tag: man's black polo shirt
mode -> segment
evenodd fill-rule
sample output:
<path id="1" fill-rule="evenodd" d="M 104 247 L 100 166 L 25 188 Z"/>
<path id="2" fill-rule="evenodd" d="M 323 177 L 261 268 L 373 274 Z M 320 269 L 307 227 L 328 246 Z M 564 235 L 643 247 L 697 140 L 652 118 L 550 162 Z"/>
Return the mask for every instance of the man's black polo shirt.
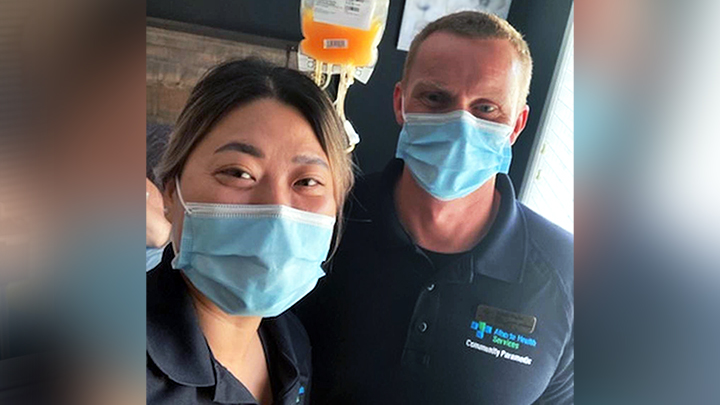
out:
<path id="1" fill-rule="evenodd" d="M 256 404 L 254 397 L 237 379 L 214 358 L 201 331 L 186 285 L 179 272 L 171 268 L 172 248 L 167 247 L 161 264 L 147 274 L 147 404 Z M 309 395 L 311 368 L 309 342 L 302 326 L 293 314 L 286 313 L 274 318 L 267 318 L 262 321 L 259 331 L 269 368 L 274 404 L 305 404 Z"/>
<path id="2" fill-rule="evenodd" d="M 321 281 L 321 285 L 296 307 L 313 343 L 314 404 L 377 404 L 381 403 L 486 404 L 571 403 L 573 398 L 573 243 L 571 235 L 534 213 L 516 200 L 509 177 L 499 174 L 496 186 L 502 197 L 497 217 L 487 236 L 471 251 L 452 257 L 433 258 L 444 268 L 436 269 L 426 253 L 412 242 L 398 220 L 393 200 L 393 190 L 402 170 L 402 161 L 393 160 L 384 172 L 359 181 L 350 200 L 346 230 L 330 274 Z"/>

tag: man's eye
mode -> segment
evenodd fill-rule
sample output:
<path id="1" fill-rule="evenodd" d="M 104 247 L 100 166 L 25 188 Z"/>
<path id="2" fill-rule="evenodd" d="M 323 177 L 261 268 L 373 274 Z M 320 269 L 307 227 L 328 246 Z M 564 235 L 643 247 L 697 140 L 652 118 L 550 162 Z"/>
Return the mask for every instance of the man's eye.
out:
<path id="1" fill-rule="evenodd" d="M 432 102 L 439 102 L 441 99 L 440 95 L 436 94 L 429 94 L 428 96 L 427 94 L 427 99 Z"/>
<path id="2" fill-rule="evenodd" d="M 483 104 L 476 107 L 479 112 L 485 114 L 495 112 L 497 109 L 497 107 L 493 105 L 487 104 Z"/>
<path id="3" fill-rule="evenodd" d="M 439 93 L 427 93 L 423 95 L 423 98 L 425 102 L 432 105 L 436 105 L 441 104 L 445 102 L 446 98 L 443 94 Z"/>

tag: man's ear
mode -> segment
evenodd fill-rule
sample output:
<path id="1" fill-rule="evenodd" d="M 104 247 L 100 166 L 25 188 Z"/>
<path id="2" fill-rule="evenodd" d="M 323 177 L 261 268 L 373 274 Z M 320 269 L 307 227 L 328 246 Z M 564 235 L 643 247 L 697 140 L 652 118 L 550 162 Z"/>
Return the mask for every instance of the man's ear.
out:
<path id="1" fill-rule="evenodd" d="M 518 115 L 517 119 L 516 119 L 513 131 L 510 137 L 510 142 L 512 146 L 526 126 L 529 114 L 529 106 L 525 105 L 524 107 Z"/>
<path id="2" fill-rule="evenodd" d="M 393 96 L 393 106 L 396 122 L 400 125 L 404 125 L 404 120 L 403 116 L 402 111 L 403 96 L 402 95 L 403 91 L 401 82 L 397 82 L 394 89 Z"/>

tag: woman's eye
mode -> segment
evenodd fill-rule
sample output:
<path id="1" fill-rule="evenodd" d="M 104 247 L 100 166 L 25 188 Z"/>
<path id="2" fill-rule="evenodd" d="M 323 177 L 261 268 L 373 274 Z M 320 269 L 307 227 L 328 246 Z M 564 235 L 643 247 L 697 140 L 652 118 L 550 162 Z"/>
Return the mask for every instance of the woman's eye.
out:
<path id="1" fill-rule="evenodd" d="M 305 187 L 313 187 L 321 184 L 321 183 L 314 179 L 310 178 L 306 178 L 299 181 L 295 184 Z"/>
<path id="2" fill-rule="evenodd" d="M 254 178 L 247 172 L 243 170 L 236 168 L 230 168 L 222 171 L 221 173 L 234 177 L 242 179 L 251 180 Z"/>

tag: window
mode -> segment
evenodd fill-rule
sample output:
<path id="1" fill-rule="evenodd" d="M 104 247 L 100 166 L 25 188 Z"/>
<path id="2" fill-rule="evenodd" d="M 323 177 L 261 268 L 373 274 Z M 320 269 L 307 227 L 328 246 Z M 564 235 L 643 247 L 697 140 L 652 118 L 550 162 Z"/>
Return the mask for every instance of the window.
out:
<path id="1" fill-rule="evenodd" d="M 574 69 L 573 12 L 571 11 L 561 52 L 539 128 L 539 133 L 530 160 L 519 198 L 524 204 L 556 224 L 572 233 L 574 217 L 574 122 L 573 118 L 574 106 Z"/>

